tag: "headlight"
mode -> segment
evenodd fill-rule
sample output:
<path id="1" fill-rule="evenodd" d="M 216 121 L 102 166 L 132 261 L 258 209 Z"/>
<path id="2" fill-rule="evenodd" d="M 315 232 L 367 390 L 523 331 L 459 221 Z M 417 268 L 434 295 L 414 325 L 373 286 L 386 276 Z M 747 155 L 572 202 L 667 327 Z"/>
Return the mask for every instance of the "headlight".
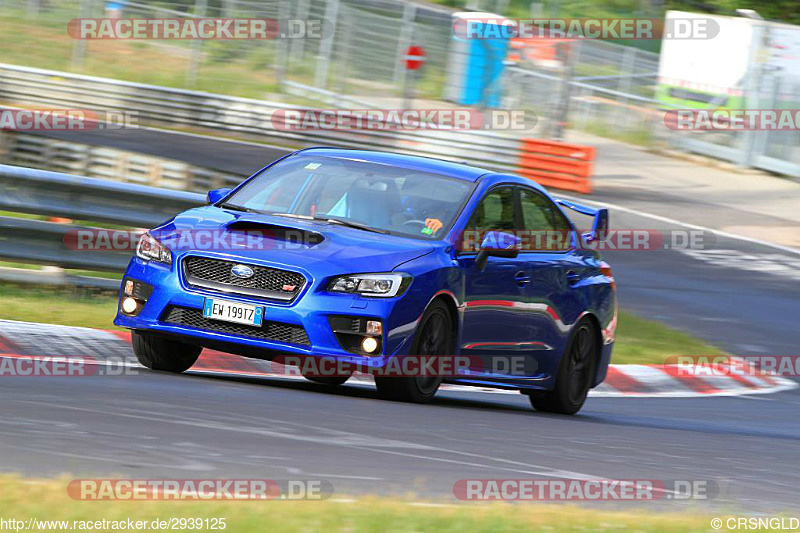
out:
<path id="1" fill-rule="evenodd" d="M 408 274 L 386 273 L 378 273 L 374 274 L 357 274 L 339 277 L 332 280 L 327 289 L 332 292 L 349 293 L 357 293 L 365 296 L 380 297 L 393 297 L 398 295 L 405 291 L 410 284 L 412 278 Z"/>
<path id="2" fill-rule="evenodd" d="M 136 256 L 144 260 L 151 261 L 156 261 L 168 264 L 171 264 L 172 260 L 172 256 L 171 251 L 148 232 L 146 232 L 141 237 L 137 246 L 136 252 Z"/>

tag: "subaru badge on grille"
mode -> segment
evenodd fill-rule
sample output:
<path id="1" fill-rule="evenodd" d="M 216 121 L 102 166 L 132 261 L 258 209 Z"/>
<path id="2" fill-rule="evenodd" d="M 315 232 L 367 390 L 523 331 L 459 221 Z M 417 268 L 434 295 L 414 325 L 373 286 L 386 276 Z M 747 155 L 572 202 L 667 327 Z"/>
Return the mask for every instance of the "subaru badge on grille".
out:
<path id="1" fill-rule="evenodd" d="M 231 270 L 231 274 L 239 278 L 246 279 L 251 277 L 254 275 L 254 271 L 248 266 L 239 264 L 232 267 Z"/>

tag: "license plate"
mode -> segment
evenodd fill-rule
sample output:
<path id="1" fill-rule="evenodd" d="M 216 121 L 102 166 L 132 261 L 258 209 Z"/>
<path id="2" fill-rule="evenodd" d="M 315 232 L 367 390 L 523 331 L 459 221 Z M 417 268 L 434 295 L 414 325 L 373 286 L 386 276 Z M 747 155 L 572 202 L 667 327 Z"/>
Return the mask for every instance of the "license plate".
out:
<path id="1" fill-rule="evenodd" d="M 206 298 L 204 302 L 203 316 L 212 319 L 261 327 L 262 323 L 264 307 L 260 306 L 247 305 L 232 301 L 218 299 Z"/>

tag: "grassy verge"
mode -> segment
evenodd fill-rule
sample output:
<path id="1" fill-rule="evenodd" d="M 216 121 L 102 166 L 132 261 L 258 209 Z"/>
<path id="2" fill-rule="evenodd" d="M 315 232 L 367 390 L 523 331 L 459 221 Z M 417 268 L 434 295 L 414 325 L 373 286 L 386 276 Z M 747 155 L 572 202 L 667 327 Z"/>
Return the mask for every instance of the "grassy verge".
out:
<path id="1" fill-rule="evenodd" d="M 116 310 L 116 297 L 109 294 L 96 294 L 89 292 L 65 288 L 57 289 L 13 285 L 0 283 L 0 319 L 5 319 L 76 326 L 82 326 L 107 329 L 115 329 L 112 323 Z"/>
<path id="2" fill-rule="evenodd" d="M 244 533 L 270 530 L 286 532 L 297 531 L 395 532 L 418 531 L 456 532 L 567 531 L 597 532 L 634 530 L 640 532 L 705 531 L 709 529 L 710 518 L 697 514 L 670 513 L 657 514 L 640 511 L 607 511 L 559 505 L 519 504 L 483 504 L 471 503 L 437 506 L 414 506 L 411 499 L 400 501 L 370 497 L 344 503 L 336 500 L 340 495 L 324 501 L 223 502 L 219 501 L 189 502 L 151 502 L 121 501 L 99 502 L 71 500 L 66 494 L 67 478 L 52 480 L 25 480 L 5 475 L 0 480 L 0 515 L 5 519 L 27 520 L 33 516 L 38 520 L 68 521 L 72 530 L 74 521 L 148 521 L 186 518 L 197 519 L 225 519 L 225 532 Z"/>
<path id="3" fill-rule="evenodd" d="M 621 311 L 612 361 L 616 364 L 662 364 L 667 357 L 678 355 L 716 355 L 725 353 L 719 349 L 697 338 L 654 321 L 644 319 L 631 313 Z"/>
<path id="4" fill-rule="evenodd" d="M 112 321 L 116 311 L 116 296 L 111 294 L 100 295 L 68 289 L 52 289 L 0 284 L 0 319 L 7 319 L 99 328 L 113 328 Z M 621 312 L 613 358 L 615 364 L 660 364 L 671 355 L 713 355 L 722 354 L 720 350 L 694 337 L 653 321 L 647 320 L 626 312 Z"/>

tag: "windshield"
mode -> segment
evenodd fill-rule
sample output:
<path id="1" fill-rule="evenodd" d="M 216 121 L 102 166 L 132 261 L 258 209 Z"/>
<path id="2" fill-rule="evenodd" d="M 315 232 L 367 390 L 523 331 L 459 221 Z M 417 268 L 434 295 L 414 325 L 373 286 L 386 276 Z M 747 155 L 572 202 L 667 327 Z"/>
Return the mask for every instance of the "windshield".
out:
<path id="1" fill-rule="evenodd" d="M 298 155 L 286 159 L 265 170 L 227 200 L 223 206 L 263 213 L 323 219 L 400 235 L 440 240 L 447 232 L 473 189 L 473 183 L 436 174 L 363 161 L 306 155 Z"/>

